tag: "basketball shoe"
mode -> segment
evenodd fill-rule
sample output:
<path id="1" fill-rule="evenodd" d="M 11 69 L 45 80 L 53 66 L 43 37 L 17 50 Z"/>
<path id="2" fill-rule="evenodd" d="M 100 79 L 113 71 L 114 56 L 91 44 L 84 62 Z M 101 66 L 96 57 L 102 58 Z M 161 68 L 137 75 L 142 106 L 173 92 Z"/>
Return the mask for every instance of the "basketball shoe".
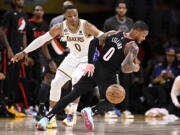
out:
<path id="1" fill-rule="evenodd" d="M 92 109 L 89 107 L 85 108 L 81 111 L 81 113 L 82 117 L 84 121 L 84 124 L 87 130 L 93 131 L 94 129 L 94 125 L 92 113 Z"/>
<path id="2" fill-rule="evenodd" d="M 55 117 L 51 119 L 48 123 L 47 127 L 48 129 L 52 129 L 57 128 L 57 122 L 55 118 Z"/>
<path id="3" fill-rule="evenodd" d="M 14 107 L 14 106 L 9 107 L 11 108 L 7 107 L 5 108 L 11 113 L 15 115 L 15 117 L 25 117 L 25 114 L 17 111 Z"/>
<path id="4" fill-rule="evenodd" d="M 132 115 L 132 113 L 130 111 L 126 110 L 127 111 L 123 111 L 122 116 L 122 118 L 127 119 L 134 119 L 134 115 Z"/>
<path id="5" fill-rule="evenodd" d="M 68 113 L 67 118 L 64 119 L 62 123 L 67 126 L 72 127 L 75 125 L 76 125 L 77 118 L 76 114 L 69 114 Z"/>
<path id="6" fill-rule="evenodd" d="M 49 121 L 47 117 L 43 117 L 37 124 L 38 125 L 36 125 L 38 130 L 46 130 L 46 128 L 48 124 Z"/>

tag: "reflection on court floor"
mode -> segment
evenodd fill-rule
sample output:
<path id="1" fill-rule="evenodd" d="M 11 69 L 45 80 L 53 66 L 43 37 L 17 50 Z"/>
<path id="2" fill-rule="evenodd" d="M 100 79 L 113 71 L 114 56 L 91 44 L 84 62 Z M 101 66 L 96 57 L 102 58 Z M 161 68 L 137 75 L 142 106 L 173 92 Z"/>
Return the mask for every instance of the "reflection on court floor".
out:
<path id="1" fill-rule="evenodd" d="M 143 116 L 138 116 L 134 118 L 136 119 L 123 119 L 119 118 L 114 119 L 106 118 L 95 118 L 95 131 L 93 132 L 89 132 L 85 130 L 81 117 L 78 117 L 78 122 L 76 126 L 77 127 L 71 128 L 73 127 L 66 127 L 59 122 L 58 123 L 58 128 L 56 129 L 49 129 L 46 131 L 37 131 L 35 127 L 35 120 L 31 118 L 27 118 L 7 119 L 0 119 L 0 135 L 180 135 L 180 127 L 179 129 L 180 122 L 179 120 L 173 121 L 169 119 L 144 118 Z"/>

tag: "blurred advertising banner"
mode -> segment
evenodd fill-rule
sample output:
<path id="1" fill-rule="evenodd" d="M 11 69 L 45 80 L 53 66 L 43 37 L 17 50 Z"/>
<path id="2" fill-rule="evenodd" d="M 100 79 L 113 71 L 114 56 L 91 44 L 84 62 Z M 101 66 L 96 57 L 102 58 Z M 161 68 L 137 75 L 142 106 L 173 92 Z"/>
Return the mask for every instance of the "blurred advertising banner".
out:
<path id="1" fill-rule="evenodd" d="M 49 14 L 53 14 L 62 13 L 62 5 L 64 1 L 65 0 L 25 0 L 25 4 L 24 11 L 30 13 L 32 12 L 32 9 L 34 5 L 38 4 L 42 4 L 44 8 L 46 13 Z M 113 0 L 107 0 L 112 2 L 108 3 L 102 3 L 97 0 L 93 2 L 88 2 L 88 0 L 72 0 L 72 1 L 78 9 L 80 13 L 84 13 L 99 12 L 111 10 L 111 7 L 109 7 L 109 4 L 112 3 Z M 10 8 L 10 4 L 12 0 L 0 0 L 0 10 L 5 10 L 9 8 Z"/>

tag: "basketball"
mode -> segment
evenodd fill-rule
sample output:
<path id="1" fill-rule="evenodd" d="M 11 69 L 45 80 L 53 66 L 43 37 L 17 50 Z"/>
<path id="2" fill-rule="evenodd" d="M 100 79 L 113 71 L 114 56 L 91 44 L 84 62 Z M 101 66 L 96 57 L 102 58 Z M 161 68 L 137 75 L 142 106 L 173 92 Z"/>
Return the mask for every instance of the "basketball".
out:
<path id="1" fill-rule="evenodd" d="M 125 98 L 125 96 L 126 94 L 124 89 L 121 85 L 117 84 L 113 84 L 109 86 L 106 91 L 106 97 L 108 101 L 114 104 L 117 104 L 122 102 Z"/>

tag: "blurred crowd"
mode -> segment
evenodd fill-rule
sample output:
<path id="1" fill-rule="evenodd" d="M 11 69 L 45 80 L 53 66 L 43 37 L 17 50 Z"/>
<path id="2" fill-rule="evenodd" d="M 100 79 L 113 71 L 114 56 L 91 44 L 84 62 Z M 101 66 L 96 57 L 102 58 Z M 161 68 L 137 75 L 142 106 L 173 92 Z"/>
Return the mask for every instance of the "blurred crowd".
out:
<path id="1" fill-rule="evenodd" d="M 179 78 L 180 72 L 180 12 L 175 2 L 165 3 L 163 2 L 151 3 L 152 9 L 147 10 L 148 6 L 144 7 L 147 3 L 143 3 L 143 0 L 140 0 L 141 4 L 136 3 L 138 8 L 132 8 L 132 3 L 128 3 L 124 0 L 120 0 L 114 8 L 115 12 L 114 16 L 109 16 L 104 22 L 103 31 L 106 32 L 112 30 L 116 30 L 124 32 L 128 32 L 131 28 L 134 22 L 133 18 L 145 20 L 150 28 L 150 32 L 146 41 L 139 45 L 140 51 L 138 56 L 141 62 L 141 72 L 128 74 L 118 73 L 117 77 L 120 83 L 126 89 L 126 99 L 120 104 L 116 105 L 115 112 L 116 116 L 121 114 L 128 118 L 133 118 L 133 114 L 143 114 L 152 108 L 165 108 L 172 114 L 180 116 L 180 106 L 179 102 L 180 86 Z M 44 110 L 41 106 L 41 101 L 46 100 L 46 109 L 48 110 L 49 103 L 48 101 L 50 85 L 56 71 L 57 67 L 68 53 L 68 50 L 65 46 L 66 42 L 61 42 L 62 46 L 59 48 L 62 50 L 66 50 L 61 54 L 56 52 L 56 51 L 50 43 L 30 54 L 22 61 L 18 63 L 13 63 L 10 61 L 13 56 L 22 50 L 32 41 L 45 33 L 56 23 L 64 20 L 63 14 L 52 20 L 51 23 L 45 21 L 43 17 L 45 12 L 42 5 L 35 5 L 32 12 L 32 17 L 23 12 L 23 0 L 12 0 L 12 8 L 7 10 L 1 17 L 0 28 L 0 117 L 23 117 L 26 115 L 30 115 L 34 116 Z M 91 93 L 82 97 L 79 106 L 79 110 L 84 107 L 95 105 L 98 101 L 98 89 Z M 66 95 L 71 89 L 71 82 L 67 82 L 63 88 L 62 92 L 62 96 Z M 128 16 L 128 9 L 130 10 L 129 14 L 131 15 L 133 10 L 136 17 L 132 18 Z M 44 95 L 39 94 L 42 90 Z M 147 12 L 143 12 L 145 8 Z M 142 4 L 144 6 L 138 7 Z M 93 22 L 96 26 L 96 22 Z"/>

